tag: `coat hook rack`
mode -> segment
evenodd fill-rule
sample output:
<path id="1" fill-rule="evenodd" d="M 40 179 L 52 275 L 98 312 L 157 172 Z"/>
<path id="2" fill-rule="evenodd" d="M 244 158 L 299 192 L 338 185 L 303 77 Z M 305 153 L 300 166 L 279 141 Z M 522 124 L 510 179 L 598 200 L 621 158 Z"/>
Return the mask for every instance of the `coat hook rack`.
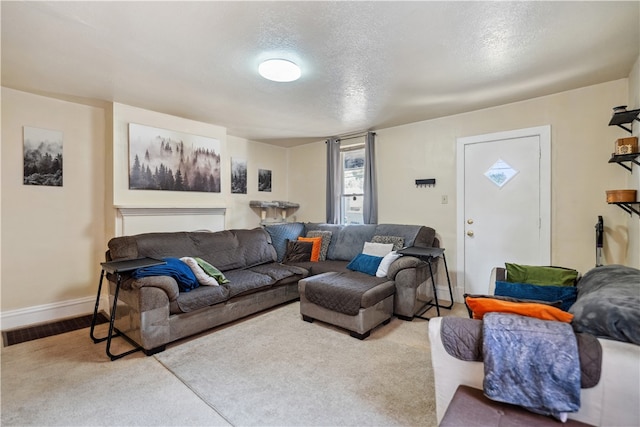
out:
<path id="1" fill-rule="evenodd" d="M 436 179 L 434 178 L 430 178 L 432 179 L 416 179 L 415 181 L 416 187 L 421 187 L 426 186 L 431 187 L 435 186 L 436 182 Z"/>

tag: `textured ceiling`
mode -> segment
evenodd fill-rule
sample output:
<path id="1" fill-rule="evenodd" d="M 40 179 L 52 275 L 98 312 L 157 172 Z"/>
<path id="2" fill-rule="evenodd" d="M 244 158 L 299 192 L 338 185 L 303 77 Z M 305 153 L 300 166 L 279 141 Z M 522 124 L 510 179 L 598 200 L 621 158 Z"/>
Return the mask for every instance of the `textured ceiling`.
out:
<path id="1" fill-rule="evenodd" d="M 286 146 L 364 130 L 381 128 L 465 112 L 627 77 L 640 51 L 640 2 L 243 2 L 1 2 L 2 86 L 86 102 L 111 101 L 224 126 L 231 135 Z M 277 83 L 264 80 L 257 73 L 258 62 L 268 57 L 283 57 L 301 65 L 303 78 L 293 83 Z"/>

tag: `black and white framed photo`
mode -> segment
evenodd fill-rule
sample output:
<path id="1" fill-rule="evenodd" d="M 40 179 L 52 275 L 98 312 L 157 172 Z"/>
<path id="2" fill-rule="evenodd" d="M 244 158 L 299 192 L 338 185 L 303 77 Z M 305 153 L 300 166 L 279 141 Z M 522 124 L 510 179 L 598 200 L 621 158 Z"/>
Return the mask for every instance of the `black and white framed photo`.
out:
<path id="1" fill-rule="evenodd" d="M 177 191 L 220 192 L 220 141 L 213 138 L 194 135 L 130 123 L 129 128 L 129 189 Z"/>
<path id="2" fill-rule="evenodd" d="M 247 194 L 247 163 L 246 159 L 231 158 L 231 194 Z"/>
<path id="3" fill-rule="evenodd" d="M 258 171 L 258 191 L 263 192 L 272 192 L 272 170 L 260 169 Z"/>
<path id="4" fill-rule="evenodd" d="M 63 132 L 61 131 L 24 126 L 23 131 L 23 185 L 56 186 L 63 187 Z"/>

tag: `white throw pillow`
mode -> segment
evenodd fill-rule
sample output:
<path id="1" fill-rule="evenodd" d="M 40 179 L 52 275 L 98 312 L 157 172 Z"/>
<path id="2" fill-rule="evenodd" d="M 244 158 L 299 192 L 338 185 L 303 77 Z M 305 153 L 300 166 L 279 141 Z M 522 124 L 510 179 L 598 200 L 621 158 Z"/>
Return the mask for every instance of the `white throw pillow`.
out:
<path id="1" fill-rule="evenodd" d="M 200 285 L 209 286 L 219 286 L 219 284 L 215 278 L 210 276 L 200 267 L 195 259 L 191 257 L 184 257 L 179 259 L 188 265 L 196 277 Z"/>
<path id="2" fill-rule="evenodd" d="M 362 253 L 366 255 L 376 256 L 381 257 L 385 256 L 393 250 L 393 243 L 383 244 L 385 243 L 379 243 L 365 242 Z"/>
<path id="3" fill-rule="evenodd" d="M 376 277 L 386 277 L 390 266 L 394 261 L 398 259 L 401 255 L 396 252 L 398 251 L 393 251 L 384 256 L 384 257 L 380 263 L 378 268 L 376 272 Z"/>

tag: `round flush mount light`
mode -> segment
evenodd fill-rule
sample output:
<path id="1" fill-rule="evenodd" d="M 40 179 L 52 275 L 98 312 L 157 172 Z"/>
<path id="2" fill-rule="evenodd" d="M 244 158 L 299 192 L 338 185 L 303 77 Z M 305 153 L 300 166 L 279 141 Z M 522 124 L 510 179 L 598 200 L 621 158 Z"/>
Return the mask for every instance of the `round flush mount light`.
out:
<path id="1" fill-rule="evenodd" d="M 259 74 L 266 79 L 278 82 L 290 82 L 299 79 L 301 75 L 300 67 L 294 63 L 290 61 L 282 59 L 270 59 L 261 63 L 258 68 Z"/>

